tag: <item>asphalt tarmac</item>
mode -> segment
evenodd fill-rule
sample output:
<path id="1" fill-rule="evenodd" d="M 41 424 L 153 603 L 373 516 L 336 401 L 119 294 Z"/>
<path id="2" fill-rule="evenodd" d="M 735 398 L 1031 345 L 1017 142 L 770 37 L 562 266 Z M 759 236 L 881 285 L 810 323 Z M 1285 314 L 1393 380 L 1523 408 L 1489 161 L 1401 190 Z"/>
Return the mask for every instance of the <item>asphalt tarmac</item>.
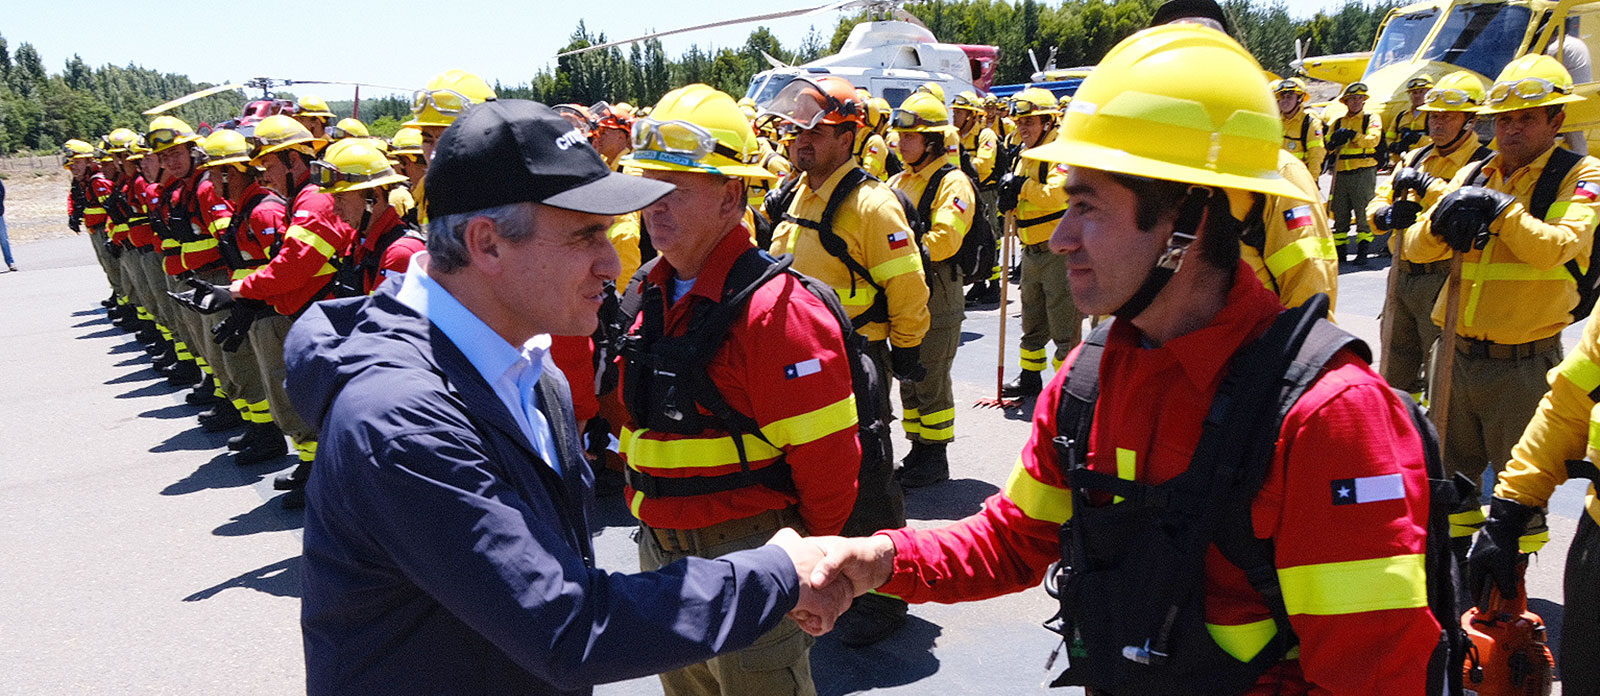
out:
<path id="1" fill-rule="evenodd" d="M 227 436 L 202 432 L 182 395 L 152 372 L 138 343 L 109 323 L 97 302 L 110 292 L 83 236 L 14 245 L 21 272 L 0 274 L 0 433 L 0 548 L 8 558 L 0 569 L 0 596 L 8 598 L 0 622 L 0 694 L 283 694 L 304 692 L 304 669 L 299 629 L 300 513 L 281 510 L 270 478 L 293 462 L 236 467 L 222 446 Z M 878 646 L 851 651 L 826 636 L 815 644 L 811 660 L 819 694 L 982 694 L 1046 692 L 1045 658 L 1058 641 L 1040 625 L 1054 612 L 1053 601 L 1038 589 L 965 605 L 915 605 L 908 626 Z M 954 481 L 907 494 L 912 526 L 938 526 L 974 513 L 1003 484 L 1028 433 L 1029 411 L 971 408 L 973 401 L 994 393 L 999 310 L 969 311 L 956 366 L 957 438 L 950 451 Z M 1582 504 L 1583 486 L 1563 485 L 1551 503 L 1552 542 L 1534 559 L 1528 575 L 1533 604 L 1559 642 L 1562 566 Z M 1337 321 L 1375 346 L 1384 285 L 1384 260 L 1342 274 Z M 601 567 L 619 572 L 638 568 L 630 518 L 618 500 L 603 501 L 596 546 Z M 660 693 L 654 678 L 600 686 L 595 692 L 608 696 Z M 1015 373 L 1018 305 L 1013 301 L 1008 314 L 1006 376 Z M 1570 349 L 1582 328 L 1574 326 L 1564 335 Z"/>

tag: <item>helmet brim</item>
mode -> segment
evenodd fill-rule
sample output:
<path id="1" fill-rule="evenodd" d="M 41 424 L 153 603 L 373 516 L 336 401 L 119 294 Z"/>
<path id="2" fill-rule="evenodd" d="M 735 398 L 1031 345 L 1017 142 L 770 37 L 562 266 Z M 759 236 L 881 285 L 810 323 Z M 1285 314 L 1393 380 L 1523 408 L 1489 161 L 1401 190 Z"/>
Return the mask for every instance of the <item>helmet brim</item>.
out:
<path id="1" fill-rule="evenodd" d="M 1109 172 L 1191 184 L 1249 191 L 1307 201 L 1311 200 L 1306 192 L 1285 179 L 1276 169 L 1267 171 L 1229 172 L 1188 167 L 1139 156 L 1125 151 L 1107 147 L 1057 139 L 1044 145 L 1025 150 L 1021 154 L 1022 158 L 1052 162 Z"/>

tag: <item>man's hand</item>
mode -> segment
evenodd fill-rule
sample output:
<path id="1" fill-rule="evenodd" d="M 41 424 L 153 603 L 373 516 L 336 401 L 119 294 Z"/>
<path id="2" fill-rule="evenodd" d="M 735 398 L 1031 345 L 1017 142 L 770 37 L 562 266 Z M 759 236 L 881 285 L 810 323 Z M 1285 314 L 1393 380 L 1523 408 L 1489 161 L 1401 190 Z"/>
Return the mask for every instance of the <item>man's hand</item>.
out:
<path id="1" fill-rule="evenodd" d="M 818 585 L 813 581 L 816 566 L 823 558 L 823 550 L 811 540 L 801 538 L 792 528 L 784 528 L 775 534 L 767 543 L 782 548 L 794 563 L 800 586 L 800 597 L 795 607 L 790 613 L 803 630 L 814 636 L 819 636 L 831 631 L 837 618 L 847 610 L 856 594 L 849 582 Z"/>
<path id="2" fill-rule="evenodd" d="M 927 369 L 920 361 L 920 346 L 890 347 L 891 369 L 895 377 L 903 381 L 912 382 L 920 381 L 927 376 Z"/>
<path id="3" fill-rule="evenodd" d="M 1519 547 L 1520 537 L 1527 531 L 1529 523 L 1540 510 L 1506 498 L 1494 497 L 1491 502 L 1489 516 L 1469 551 L 1467 564 L 1468 588 L 1480 608 L 1486 609 L 1487 582 L 1492 580 L 1505 598 L 1516 597 L 1522 576 L 1523 555 Z"/>
<path id="4" fill-rule="evenodd" d="M 123 250 L 121 245 L 108 237 L 104 243 L 104 247 L 109 255 L 114 258 L 120 258 Z"/>
<path id="5" fill-rule="evenodd" d="M 1384 205 L 1377 209 L 1373 215 L 1373 225 L 1382 231 L 1388 231 L 1393 229 L 1389 222 L 1389 218 L 1392 208 L 1390 205 Z"/>
<path id="6" fill-rule="evenodd" d="M 1407 190 L 1412 191 L 1419 197 L 1424 197 L 1429 187 L 1436 182 L 1438 178 L 1412 167 L 1403 167 L 1396 170 L 1391 181 L 1391 189 L 1395 200 L 1401 200 Z"/>
<path id="7" fill-rule="evenodd" d="M 1448 193 L 1434 209 L 1431 219 L 1434 233 L 1455 250 L 1463 253 L 1484 247 L 1490 236 L 1490 226 L 1516 199 L 1509 194 L 1480 186 L 1467 186 Z"/>
<path id="8" fill-rule="evenodd" d="M 892 575 L 895 550 L 893 543 L 887 536 L 874 535 L 863 538 L 815 537 L 808 539 L 824 550 L 826 556 L 812 572 L 811 581 L 813 585 L 827 585 L 837 583 L 848 583 L 853 589 L 853 594 L 859 595 L 880 587 L 888 581 Z"/>
<path id="9" fill-rule="evenodd" d="M 1020 201 L 1020 194 L 1027 178 L 1008 171 L 998 182 L 997 205 L 999 212 L 1006 213 L 1016 209 Z"/>
<path id="10" fill-rule="evenodd" d="M 1420 203 L 1410 200 L 1398 200 L 1391 206 L 1386 207 L 1384 222 L 1389 226 L 1385 229 L 1398 230 L 1403 230 L 1415 224 L 1419 215 L 1423 209 Z"/>
<path id="11" fill-rule="evenodd" d="M 1354 130 L 1346 128 L 1337 128 L 1327 137 L 1326 144 L 1327 149 L 1335 149 L 1343 146 L 1354 138 L 1356 134 Z"/>
<path id="12" fill-rule="evenodd" d="M 226 286 L 215 285 L 190 276 L 185 281 L 192 289 L 187 291 L 166 293 L 180 304 L 205 314 L 212 314 L 230 306 L 234 303 L 233 295 Z"/>
<path id="13" fill-rule="evenodd" d="M 76 234 L 81 233 L 81 218 L 74 215 L 69 217 L 68 224 L 69 229 Z"/>

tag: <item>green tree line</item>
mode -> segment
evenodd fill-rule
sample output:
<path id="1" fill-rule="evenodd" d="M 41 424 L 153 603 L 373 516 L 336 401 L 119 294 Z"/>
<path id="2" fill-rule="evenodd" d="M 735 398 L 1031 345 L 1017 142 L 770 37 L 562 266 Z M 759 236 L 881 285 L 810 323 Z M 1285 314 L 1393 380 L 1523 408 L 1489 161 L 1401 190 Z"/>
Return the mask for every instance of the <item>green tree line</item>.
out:
<path id="1" fill-rule="evenodd" d="M 502 98 L 525 98 L 551 103 L 591 103 L 602 100 L 649 105 L 675 86 L 704 81 L 737 96 L 744 94 L 752 74 L 770 67 L 763 53 L 794 64 L 837 52 L 856 23 L 874 18 L 860 14 L 840 17 L 830 33 L 814 30 L 795 43 L 785 44 L 766 27 L 756 27 L 741 46 L 716 48 L 694 44 L 675 58 L 667 56 L 658 39 L 558 59 L 555 65 L 518 82 L 494 82 Z M 47 72 L 44 59 L 31 44 L 22 43 L 13 51 L 0 36 L 0 152 L 55 149 L 68 138 L 102 134 L 120 126 L 142 131 L 149 121 L 142 110 L 212 85 L 134 65 L 89 67 L 76 55 L 66 59 L 61 72 Z M 1048 4 L 1030 0 L 929 0 L 906 4 L 905 9 L 920 18 L 942 42 L 999 46 L 996 84 L 1027 82 L 1034 71 L 1030 50 L 1042 64 L 1054 50 L 1054 63 L 1061 67 L 1093 65 L 1118 41 L 1147 25 L 1160 0 L 1070 0 Z M 1310 55 L 1370 50 L 1377 28 L 1396 0 L 1345 0 L 1343 5 L 1305 19 L 1292 18 L 1281 0 L 1221 0 L 1241 40 L 1267 69 L 1286 75 L 1299 38 Z M 169 112 L 198 127 L 232 118 L 254 94 L 236 90 L 194 101 Z M 389 135 L 410 116 L 408 99 L 391 97 L 362 100 L 360 115 L 375 135 Z M 609 38 L 580 21 L 562 51 L 605 43 Z M 351 114 L 351 102 L 329 102 L 335 113 Z"/>

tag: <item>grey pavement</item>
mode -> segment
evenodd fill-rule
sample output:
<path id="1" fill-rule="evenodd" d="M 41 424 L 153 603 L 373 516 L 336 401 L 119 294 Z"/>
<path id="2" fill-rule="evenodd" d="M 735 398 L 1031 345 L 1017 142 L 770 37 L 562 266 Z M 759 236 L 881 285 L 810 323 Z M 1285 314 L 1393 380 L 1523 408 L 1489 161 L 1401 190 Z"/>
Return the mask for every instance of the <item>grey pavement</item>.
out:
<path id="1" fill-rule="evenodd" d="M 303 664 L 298 626 L 301 515 L 280 510 L 270 476 L 293 462 L 239 468 L 224 454 L 223 436 L 201 432 L 180 392 L 159 381 L 136 342 L 110 325 L 96 303 L 109 292 L 82 236 L 15 245 L 21 272 L 0 274 L 0 305 L 10 310 L 0 329 L 0 434 L 6 466 L 0 467 L 0 546 L 9 558 L 0 571 L 0 595 L 11 598 L 0 618 L 0 693 L 281 694 L 303 691 Z M 1037 589 L 966 605 L 915 605 L 908 627 L 873 649 L 849 650 L 826 636 L 812 650 L 819 693 L 974 694 L 1045 692 L 1045 660 L 1057 638 L 1039 625 L 1055 610 L 1044 591 Z M 957 440 L 950 450 L 955 481 L 907 495 L 912 526 L 936 526 L 971 514 L 1003 484 L 1027 436 L 1029 412 L 967 408 L 978 397 L 993 395 L 999 310 L 970 312 L 955 372 L 958 409 Z M 1552 542 L 1529 571 L 1534 607 L 1554 629 L 1560 625 L 1560 570 L 1582 503 L 1582 486 L 1569 483 L 1552 500 Z M 1384 285 L 1382 263 L 1341 276 L 1339 323 L 1374 344 Z M 596 546 L 601 566 L 616 572 L 638 568 L 630 518 L 617 500 L 603 504 Z M 660 693 L 654 678 L 600 686 L 596 693 L 611 696 Z M 1007 376 L 1015 372 L 1018 322 L 1014 301 L 1008 314 Z"/>

